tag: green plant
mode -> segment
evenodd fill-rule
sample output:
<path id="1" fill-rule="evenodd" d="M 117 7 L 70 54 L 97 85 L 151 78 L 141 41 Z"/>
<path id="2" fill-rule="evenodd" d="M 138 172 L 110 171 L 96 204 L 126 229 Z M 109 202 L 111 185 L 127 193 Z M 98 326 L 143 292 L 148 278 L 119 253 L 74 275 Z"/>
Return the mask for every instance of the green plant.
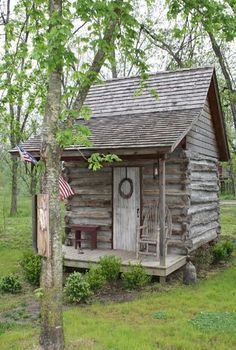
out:
<path id="1" fill-rule="evenodd" d="M 10 275 L 5 276 L 0 279 L 0 291 L 3 293 L 9 293 L 16 294 L 21 292 L 22 290 L 22 286 L 19 280 L 18 276 L 17 276 L 13 274 L 8 274 Z"/>
<path id="2" fill-rule="evenodd" d="M 68 301 L 72 303 L 78 303 L 82 301 L 86 301 L 91 294 L 91 290 L 88 282 L 82 277 L 81 273 L 77 272 L 74 272 L 67 278 L 66 283 L 64 289 L 65 296 Z"/>
<path id="3" fill-rule="evenodd" d="M 154 313 L 153 316 L 155 319 L 164 320 L 168 319 L 168 317 L 169 319 L 171 315 L 167 312 L 165 311 L 158 311 Z"/>
<path id="4" fill-rule="evenodd" d="M 233 240 L 225 240 L 224 243 L 223 243 L 227 253 L 228 258 L 229 256 L 230 258 L 234 250 L 234 245 L 232 241 Z"/>
<path id="5" fill-rule="evenodd" d="M 41 257 L 33 252 L 29 251 L 30 252 L 25 252 L 21 261 L 20 264 L 22 268 L 26 279 L 29 283 L 33 285 L 38 286 L 40 281 L 41 267 Z"/>
<path id="6" fill-rule="evenodd" d="M 210 249 L 209 245 L 203 245 L 203 246 L 196 250 L 194 257 L 194 264 L 195 264 L 197 268 L 207 268 L 212 264 L 213 260 L 212 250 Z"/>
<path id="7" fill-rule="evenodd" d="M 232 254 L 234 247 L 232 241 L 228 240 L 224 241 L 222 241 L 217 243 L 212 249 L 213 259 L 214 263 L 216 263 L 223 260 L 226 261 L 229 259 Z"/>
<path id="8" fill-rule="evenodd" d="M 236 313 L 234 312 L 204 312 L 206 311 L 198 313 L 190 322 L 199 329 L 205 331 L 203 332 L 210 331 L 214 331 L 235 334 L 236 330 Z"/>
<path id="9" fill-rule="evenodd" d="M 127 289 L 133 289 L 142 287 L 146 285 L 150 282 L 151 278 L 145 271 L 145 269 L 140 265 L 130 265 L 130 270 L 122 274 L 122 278 L 124 286 Z"/>
<path id="10" fill-rule="evenodd" d="M 118 279 L 121 267 L 121 260 L 118 258 L 114 256 L 105 256 L 101 258 L 100 258 L 99 262 L 101 269 L 102 273 L 106 280 L 110 282 L 114 281 Z"/>
<path id="11" fill-rule="evenodd" d="M 89 271 L 85 274 L 85 280 L 89 283 L 91 290 L 96 291 L 100 289 L 105 285 L 106 281 L 106 279 L 104 275 L 103 274 L 101 266 L 97 265 L 99 266 L 92 266 Z"/>

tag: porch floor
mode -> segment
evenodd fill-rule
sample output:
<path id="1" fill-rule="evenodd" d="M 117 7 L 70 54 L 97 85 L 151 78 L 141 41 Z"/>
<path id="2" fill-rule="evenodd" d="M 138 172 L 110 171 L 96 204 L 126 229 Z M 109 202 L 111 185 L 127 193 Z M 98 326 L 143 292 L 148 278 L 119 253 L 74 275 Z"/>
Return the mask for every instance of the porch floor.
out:
<path id="1" fill-rule="evenodd" d="M 83 268 L 89 268 L 93 264 L 98 263 L 99 259 L 104 256 L 116 256 L 120 258 L 122 266 L 121 269 L 122 272 L 127 271 L 129 263 L 135 265 L 140 263 L 146 270 L 149 275 L 158 276 L 167 276 L 181 267 L 186 264 L 186 256 L 172 254 L 168 254 L 166 260 L 166 266 L 160 266 L 160 262 L 156 261 L 154 256 L 143 257 L 137 260 L 135 252 L 126 251 L 122 250 L 102 249 L 96 249 L 92 250 L 88 249 L 83 249 L 83 254 L 79 253 L 77 249 L 72 246 L 63 246 L 64 260 L 64 266 L 68 267 Z"/>

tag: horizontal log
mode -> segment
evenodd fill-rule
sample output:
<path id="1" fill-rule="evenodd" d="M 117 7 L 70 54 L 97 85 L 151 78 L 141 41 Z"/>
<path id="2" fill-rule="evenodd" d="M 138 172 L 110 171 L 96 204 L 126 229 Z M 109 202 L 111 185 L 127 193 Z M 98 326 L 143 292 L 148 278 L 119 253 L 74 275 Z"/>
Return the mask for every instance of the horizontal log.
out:
<path id="1" fill-rule="evenodd" d="M 208 243 L 208 242 L 212 241 L 217 238 L 218 234 L 217 231 L 217 227 L 212 229 L 211 229 L 196 237 L 191 240 L 191 247 L 189 250 L 190 252 L 195 250 L 204 244 Z"/>
<path id="2" fill-rule="evenodd" d="M 191 218 L 191 229 L 195 226 L 199 226 L 206 225 L 212 222 L 218 221 L 219 219 L 219 215 L 217 211 L 208 211 L 206 212 L 202 212 L 193 214 Z"/>
<path id="3" fill-rule="evenodd" d="M 103 226 L 101 227 L 107 226 L 111 226 L 112 224 L 112 220 L 111 218 L 107 219 L 102 219 L 84 218 L 78 218 L 74 216 L 71 216 L 67 215 L 67 217 L 69 220 L 69 224 L 81 224 L 94 225 Z"/>
<path id="4" fill-rule="evenodd" d="M 214 210 L 218 210 L 219 208 L 219 201 L 215 201 L 214 203 L 206 204 L 204 205 L 201 203 L 197 205 L 192 205 L 189 209 L 188 213 L 190 214 L 188 215 L 192 215 L 196 213 L 202 212 L 206 212 Z"/>
<path id="5" fill-rule="evenodd" d="M 218 171 L 217 165 L 214 163 L 199 161 L 191 161 L 189 167 L 192 170 L 190 171 L 199 172 L 213 172 L 217 173 Z"/>
<path id="6" fill-rule="evenodd" d="M 101 194 L 101 191 L 103 194 L 107 194 L 111 195 L 112 193 L 112 188 L 110 187 L 101 189 L 97 188 L 89 188 L 82 187 L 84 188 L 74 188 L 75 194 L 78 195 L 97 195 Z"/>
<path id="7" fill-rule="evenodd" d="M 192 191 L 192 193 L 200 191 L 199 192 L 201 193 L 205 191 L 206 192 L 217 192 L 218 194 L 219 190 L 219 186 L 216 184 L 209 184 L 199 183 L 195 184 L 197 183 L 192 183 L 190 186 L 190 187 Z"/>
<path id="8" fill-rule="evenodd" d="M 218 179 L 218 177 L 216 173 L 200 172 L 202 173 L 194 172 L 191 175 L 191 180 L 194 181 L 198 181 L 202 183 L 206 183 L 213 182 L 217 183 Z"/>
<path id="9" fill-rule="evenodd" d="M 218 221 L 214 221 L 207 224 L 204 224 L 196 226 L 190 228 L 189 235 L 190 238 L 197 237 L 202 235 L 206 232 L 211 231 L 209 230 L 215 229 L 219 227 L 219 225 Z"/>
<path id="10" fill-rule="evenodd" d="M 198 204 L 202 203 L 213 202 L 218 201 L 218 195 L 215 193 L 208 194 L 206 193 L 192 193 L 191 198 L 191 204 Z"/>
<path id="11" fill-rule="evenodd" d="M 219 163 L 218 159 L 213 158 L 206 155 L 199 154 L 199 153 L 192 150 L 186 150 L 185 153 L 186 151 L 186 155 L 191 163 L 191 161 L 206 161 L 210 163 L 218 164 Z"/>
<path id="12" fill-rule="evenodd" d="M 79 198 L 77 198 L 77 199 L 72 202 L 74 203 L 68 203 L 68 210 L 71 210 L 73 207 L 75 211 L 75 208 L 87 207 L 100 208 L 107 208 L 111 207 L 112 203 L 112 201 L 111 199 L 105 200 L 96 199 L 92 200 L 83 200 Z"/>

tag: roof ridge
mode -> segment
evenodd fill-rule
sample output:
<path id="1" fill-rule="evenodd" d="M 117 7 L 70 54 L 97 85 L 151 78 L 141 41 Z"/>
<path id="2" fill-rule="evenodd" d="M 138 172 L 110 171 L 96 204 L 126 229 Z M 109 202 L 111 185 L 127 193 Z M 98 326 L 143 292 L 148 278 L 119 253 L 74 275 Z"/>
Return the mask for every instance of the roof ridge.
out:
<path id="1" fill-rule="evenodd" d="M 159 75 L 169 74 L 177 72 L 192 71 L 204 70 L 208 69 L 214 71 L 215 67 L 214 65 L 205 65 L 207 66 L 202 66 L 186 68 L 180 68 L 173 70 L 166 70 L 154 72 L 151 72 L 147 73 L 149 77 L 151 77 Z M 141 75 L 134 75 L 130 76 L 120 77 L 103 80 L 99 83 L 92 86 L 94 87 L 100 85 L 102 85 L 107 82 L 110 82 L 122 80 L 127 80 L 141 77 Z"/>

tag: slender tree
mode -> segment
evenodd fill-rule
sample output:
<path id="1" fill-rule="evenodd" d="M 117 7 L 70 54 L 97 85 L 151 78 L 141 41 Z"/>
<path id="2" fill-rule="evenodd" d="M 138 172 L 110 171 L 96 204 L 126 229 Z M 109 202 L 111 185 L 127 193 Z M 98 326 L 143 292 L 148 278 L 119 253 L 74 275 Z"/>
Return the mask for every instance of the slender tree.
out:
<path id="1" fill-rule="evenodd" d="M 36 110 L 40 113 L 40 105 L 45 92 L 43 81 L 45 77 L 42 70 L 38 69 L 37 64 L 32 65 L 31 45 L 34 34 L 31 30 L 31 14 L 33 6 L 32 2 L 20 0 L 14 7 L 13 1 L 8 0 L 1 14 L 4 36 L 4 44 L 2 48 L 3 54 L 0 59 L 0 108 L 1 114 L 0 127 L 2 131 L 1 136 L 1 142 L 7 142 L 12 149 L 21 141 L 27 139 L 31 133 L 35 130 L 37 124 L 32 117 Z M 11 202 L 10 215 L 16 214 L 17 210 L 18 178 L 18 157 L 14 156 L 11 159 Z"/>
<path id="2" fill-rule="evenodd" d="M 73 121 L 80 115 L 87 118 L 89 113 L 84 104 L 87 95 L 92 84 L 97 82 L 100 71 L 106 60 L 110 60 L 114 50 L 115 40 L 120 40 L 120 45 L 144 74 L 146 67 L 144 61 L 133 55 L 133 44 L 136 39 L 138 24 L 134 16 L 132 3 L 121 0 L 101 1 L 87 1 L 83 0 L 76 2 L 58 0 L 49 0 L 49 15 L 46 19 L 47 30 L 45 35 L 39 35 L 35 43 L 35 55 L 42 66 L 47 66 L 48 76 L 48 86 L 45 112 L 43 123 L 41 156 L 44 166 L 43 192 L 48 195 L 49 219 L 49 255 L 43 258 L 41 283 L 42 293 L 40 347 L 44 350 L 57 350 L 64 349 L 64 338 L 62 312 L 62 246 L 60 234 L 60 212 L 58 186 L 61 152 L 66 145 L 87 143 L 88 130 Z M 88 62 L 79 63 L 76 54 L 73 50 L 71 42 L 77 45 L 78 49 L 94 54 L 92 60 Z M 96 169 L 102 160 L 111 161 L 116 157 L 111 155 L 101 155 L 95 154 L 90 161 L 90 166 Z M 75 34 L 88 22 L 90 23 L 88 31 L 92 32 L 75 38 Z M 78 29 L 74 29 L 73 20 L 79 20 L 83 23 Z"/>

